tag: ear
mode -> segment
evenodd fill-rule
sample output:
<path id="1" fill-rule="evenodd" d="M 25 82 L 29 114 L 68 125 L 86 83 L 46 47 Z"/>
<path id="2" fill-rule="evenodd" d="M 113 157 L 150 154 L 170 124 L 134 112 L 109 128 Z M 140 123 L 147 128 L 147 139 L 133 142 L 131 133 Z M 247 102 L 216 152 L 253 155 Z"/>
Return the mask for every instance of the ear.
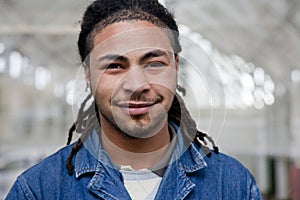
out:
<path id="1" fill-rule="evenodd" d="M 88 86 L 90 87 L 90 80 L 91 82 L 90 77 L 90 69 L 84 61 L 83 64 L 85 72 L 85 79 Z"/>
<path id="2" fill-rule="evenodd" d="M 179 55 L 177 54 L 175 54 L 175 66 L 177 74 L 178 74 L 179 70 Z"/>

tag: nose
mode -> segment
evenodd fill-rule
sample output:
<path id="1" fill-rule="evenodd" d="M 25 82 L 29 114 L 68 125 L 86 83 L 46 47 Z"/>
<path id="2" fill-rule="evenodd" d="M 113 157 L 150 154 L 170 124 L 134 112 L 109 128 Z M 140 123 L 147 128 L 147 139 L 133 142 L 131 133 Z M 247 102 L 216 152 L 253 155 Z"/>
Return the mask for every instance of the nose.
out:
<path id="1" fill-rule="evenodd" d="M 134 67 L 133 69 L 129 70 L 124 78 L 123 87 L 124 90 L 131 93 L 139 93 L 147 91 L 150 89 L 150 84 L 148 79 L 145 73 L 141 67 Z"/>

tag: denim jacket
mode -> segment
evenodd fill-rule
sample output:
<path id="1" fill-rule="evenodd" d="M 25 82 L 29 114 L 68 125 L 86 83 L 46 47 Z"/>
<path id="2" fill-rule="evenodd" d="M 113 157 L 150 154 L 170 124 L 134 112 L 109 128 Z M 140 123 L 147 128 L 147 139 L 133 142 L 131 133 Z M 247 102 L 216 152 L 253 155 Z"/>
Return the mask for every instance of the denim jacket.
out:
<path id="1" fill-rule="evenodd" d="M 21 200 L 64 199 L 62 200 L 75 199 L 82 199 L 129 200 L 130 196 L 124 186 L 121 173 L 111 164 L 109 158 L 101 147 L 97 139 L 90 137 L 86 140 L 88 141 L 76 154 L 72 161 L 75 174 L 69 175 L 65 165 L 68 156 L 74 144 L 67 146 L 26 171 L 18 177 L 6 198 L 8 200 L 16 199 Z M 199 199 L 219 200 L 223 199 L 238 200 L 256 200 L 261 199 L 260 193 L 254 178 L 250 173 L 243 165 L 233 158 L 221 153 L 217 154 L 213 152 L 210 157 L 206 156 L 198 146 L 193 143 L 183 152 L 183 147 L 182 138 L 178 136 L 178 140 L 172 158 L 165 171 L 157 193 L 155 199 L 188 199 L 192 200 Z M 181 152 L 178 157 L 176 157 L 176 153 Z M 98 154 L 98 159 L 93 155 Z M 180 131 L 176 134 L 180 136 Z"/>

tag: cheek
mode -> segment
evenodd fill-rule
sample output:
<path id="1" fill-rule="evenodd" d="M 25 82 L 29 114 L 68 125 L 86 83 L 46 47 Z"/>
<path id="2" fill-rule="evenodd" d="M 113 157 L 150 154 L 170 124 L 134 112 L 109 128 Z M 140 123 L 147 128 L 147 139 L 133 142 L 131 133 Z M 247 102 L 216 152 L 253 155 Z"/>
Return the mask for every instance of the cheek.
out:
<path id="1" fill-rule="evenodd" d="M 119 88 L 120 88 L 119 78 L 115 78 L 111 76 L 107 76 L 103 75 L 100 80 L 99 78 L 97 79 L 95 78 L 92 84 L 93 86 L 92 91 L 93 89 L 93 94 L 97 102 L 102 104 L 102 106 L 107 105 L 105 106 L 109 106 L 113 100 L 120 92 Z"/>
<path id="2" fill-rule="evenodd" d="M 177 75 L 175 71 L 168 71 L 167 73 L 163 73 L 150 78 L 151 82 L 151 84 L 155 85 L 160 88 L 162 94 L 165 93 L 169 95 L 167 96 L 175 94 L 175 92 L 177 84 Z"/>
<path id="3" fill-rule="evenodd" d="M 112 95 L 113 88 L 111 88 L 108 86 L 103 85 L 99 84 L 98 85 L 96 91 L 97 97 L 101 97 L 102 99 L 106 99 L 111 97 Z"/>
<path id="4" fill-rule="evenodd" d="M 102 82 L 103 76 L 102 78 L 102 73 L 101 73 L 97 70 L 92 70 L 91 73 L 91 83 L 94 88 L 98 88 L 97 87 L 100 82 Z"/>
<path id="5" fill-rule="evenodd" d="M 111 86 L 111 82 L 110 79 L 103 75 L 103 73 L 101 73 L 95 70 L 93 74 L 92 72 L 91 79 L 91 84 L 94 90 L 95 91 L 99 91 L 106 90 Z"/>

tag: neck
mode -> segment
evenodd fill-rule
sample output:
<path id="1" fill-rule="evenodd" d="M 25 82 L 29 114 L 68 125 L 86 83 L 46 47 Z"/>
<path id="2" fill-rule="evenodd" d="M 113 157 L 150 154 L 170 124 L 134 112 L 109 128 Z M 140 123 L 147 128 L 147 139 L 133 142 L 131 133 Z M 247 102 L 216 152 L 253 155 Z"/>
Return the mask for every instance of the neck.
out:
<path id="1" fill-rule="evenodd" d="M 157 163 L 162 159 L 168 148 L 170 141 L 170 134 L 168 128 L 168 123 L 166 122 L 161 130 L 156 134 L 148 138 L 135 138 L 125 137 L 123 133 L 121 133 L 112 127 L 108 128 L 105 124 L 101 123 L 102 129 L 101 139 L 104 150 L 107 152 L 114 163 L 120 165 L 129 165 L 135 169 L 149 168 Z"/>

